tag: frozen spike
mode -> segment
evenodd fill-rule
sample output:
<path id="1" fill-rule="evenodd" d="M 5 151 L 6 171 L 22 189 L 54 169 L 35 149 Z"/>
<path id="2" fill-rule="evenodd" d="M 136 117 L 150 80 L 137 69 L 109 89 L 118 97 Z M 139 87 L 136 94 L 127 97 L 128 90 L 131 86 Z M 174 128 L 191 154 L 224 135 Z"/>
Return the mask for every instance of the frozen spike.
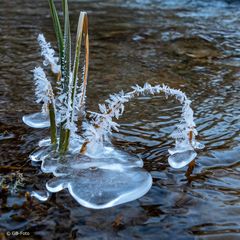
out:
<path id="1" fill-rule="evenodd" d="M 51 70 L 52 68 L 53 73 L 59 73 L 60 71 L 60 66 L 57 64 L 59 59 L 58 58 L 58 57 L 53 56 L 55 55 L 55 51 L 51 48 L 51 44 L 47 42 L 43 34 L 39 34 L 38 37 L 38 41 L 41 48 L 41 54 L 44 58 L 43 64 L 44 66 L 51 65 Z"/>
<path id="2" fill-rule="evenodd" d="M 34 197 L 41 201 L 47 201 L 50 195 L 48 191 L 34 191 L 31 193 L 31 197 Z"/>
<path id="3" fill-rule="evenodd" d="M 179 152 L 174 154 L 170 156 L 169 155 L 168 161 L 169 165 L 174 168 L 178 169 L 184 167 L 189 164 L 192 160 L 194 160 L 197 155 L 197 153 L 193 150 L 189 150 L 184 152 Z"/>

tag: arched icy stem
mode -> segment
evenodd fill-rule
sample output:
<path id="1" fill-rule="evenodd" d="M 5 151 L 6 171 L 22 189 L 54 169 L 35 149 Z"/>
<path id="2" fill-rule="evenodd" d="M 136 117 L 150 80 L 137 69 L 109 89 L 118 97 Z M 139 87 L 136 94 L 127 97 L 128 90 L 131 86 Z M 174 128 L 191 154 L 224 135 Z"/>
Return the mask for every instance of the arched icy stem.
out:
<path id="1" fill-rule="evenodd" d="M 103 147 L 103 143 L 108 140 L 109 133 L 110 134 L 114 128 L 117 132 L 119 125 L 112 120 L 114 117 L 118 119 L 122 115 L 124 111 L 124 103 L 128 102 L 132 99 L 140 95 L 153 95 L 163 93 L 165 93 L 166 97 L 170 96 L 174 96 L 182 105 L 182 114 L 181 121 L 179 125 L 177 125 L 177 130 L 171 136 L 175 138 L 176 142 L 175 150 L 170 151 L 170 155 L 180 147 L 190 147 L 195 144 L 195 137 L 197 133 L 195 126 L 193 115 L 193 112 L 190 106 L 191 102 L 187 97 L 181 90 L 173 89 L 165 85 L 160 85 L 152 86 L 147 83 L 142 87 L 137 85 L 133 87 L 133 91 L 126 93 L 122 91 L 117 94 L 110 95 L 110 99 L 106 100 L 106 104 L 99 105 L 100 113 L 91 112 L 92 119 L 89 123 L 85 123 L 84 126 L 85 131 L 84 136 L 86 140 L 81 149 L 81 153 L 83 154 L 87 152 L 91 154 L 95 152 L 99 147 Z"/>

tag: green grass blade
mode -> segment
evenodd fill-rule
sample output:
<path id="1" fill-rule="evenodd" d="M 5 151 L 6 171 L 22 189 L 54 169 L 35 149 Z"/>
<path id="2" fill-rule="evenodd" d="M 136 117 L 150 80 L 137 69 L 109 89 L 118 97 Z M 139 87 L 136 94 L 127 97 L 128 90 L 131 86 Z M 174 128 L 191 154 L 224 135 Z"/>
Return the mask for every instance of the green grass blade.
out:
<path id="1" fill-rule="evenodd" d="M 69 86 L 69 81 L 71 69 L 71 39 L 70 24 L 69 17 L 68 0 L 62 0 L 62 5 L 64 17 L 64 37 L 63 42 L 64 46 L 63 59 L 62 66 L 63 72 L 62 76 L 64 80 L 63 83 L 62 87 L 64 92 L 68 94 Z M 66 139 L 69 139 L 67 132 L 69 130 L 64 129 L 65 122 L 64 122 L 60 124 L 60 134 L 59 149 L 61 153 L 63 153 L 67 150 L 66 146 L 68 147 L 68 143 L 66 144 Z"/>
<path id="2" fill-rule="evenodd" d="M 62 63 L 63 52 L 64 48 L 63 37 L 61 26 L 57 12 L 55 5 L 53 0 L 49 0 L 49 4 L 52 18 L 53 22 L 54 29 L 56 36 L 58 44 L 59 50 L 60 60 Z"/>
<path id="3" fill-rule="evenodd" d="M 49 109 L 50 124 L 51 138 L 51 142 L 53 146 L 56 146 L 57 142 L 57 129 L 55 115 L 56 114 L 55 111 L 54 104 L 55 103 L 51 102 L 48 107 Z"/>

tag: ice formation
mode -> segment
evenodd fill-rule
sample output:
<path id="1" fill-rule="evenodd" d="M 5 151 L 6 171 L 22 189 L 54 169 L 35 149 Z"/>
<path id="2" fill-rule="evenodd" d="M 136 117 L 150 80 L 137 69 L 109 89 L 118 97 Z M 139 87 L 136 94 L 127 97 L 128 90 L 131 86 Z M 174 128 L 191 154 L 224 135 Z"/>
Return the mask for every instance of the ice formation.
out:
<path id="1" fill-rule="evenodd" d="M 42 111 L 40 112 L 27 115 L 23 116 L 23 122 L 27 125 L 34 128 L 45 128 L 50 127 L 50 123 L 48 106 L 49 104 L 53 104 L 54 109 L 55 107 L 55 103 L 53 91 L 51 84 L 48 80 L 44 71 L 41 67 L 36 67 L 33 71 L 34 78 L 35 84 L 35 88 L 36 102 L 38 103 L 42 103 Z M 59 117 L 57 115 L 57 121 L 59 121 Z"/>
<path id="2" fill-rule="evenodd" d="M 35 162 L 41 162 L 41 168 L 44 173 L 52 173 L 56 177 L 47 181 L 47 190 L 51 192 L 57 192 L 63 189 L 68 189 L 71 195 L 83 206 L 96 209 L 106 208 L 137 199 L 147 193 L 151 187 L 152 183 L 151 175 L 143 169 L 143 163 L 142 159 L 136 156 L 133 156 L 123 151 L 117 150 L 109 146 L 104 148 L 104 150 L 98 156 L 92 157 L 84 155 L 69 153 L 62 157 L 52 151 L 50 146 L 47 144 L 31 154 L 30 159 Z M 34 192 L 34 196 L 42 201 L 42 196 Z"/>
<path id="3" fill-rule="evenodd" d="M 44 58 L 43 67 L 50 65 L 53 73 L 57 74 L 57 86 L 54 95 L 51 83 L 48 79 L 42 67 L 38 67 L 33 70 L 35 83 L 36 103 L 42 103 L 42 112 L 23 116 L 23 122 L 31 127 L 40 128 L 50 127 L 51 133 L 51 138 L 44 139 L 39 142 L 39 147 L 29 157 L 34 162 L 40 162 L 43 173 L 51 173 L 55 176 L 47 182 L 46 187 L 49 192 L 56 192 L 66 189 L 83 206 L 96 209 L 106 208 L 134 200 L 144 195 L 151 188 L 152 182 L 151 175 L 143 169 L 143 163 L 142 159 L 117 149 L 111 144 L 110 137 L 112 130 L 118 131 L 119 125 L 112 118 L 118 119 L 124 112 L 124 104 L 141 95 L 153 95 L 163 93 L 167 96 L 174 96 L 182 105 L 181 120 L 172 135 L 175 140 L 175 147 L 169 150 L 170 155 L 168 159 L 170 165 L 175 168 L 180 168 L 186 166 L 197 156 L 195 149 L 199 149 L 204 146 L 195 140 L 196 133 L 193 112 L 190 106 L 191 102 L 181 90 L 173 89 L 165 85 L 159 85 L 153 86 L 147 83 L 142 87 L 138 85 L 132 87 L 132 91 L 126 93 L 122 91 L 116 94 L 112 94 L 104 104 L 99 104 L 100 113 L 90 112 L 90 120 L 86 119 L 85 104 L 88 69 L 88 56 L 89 50 L 87 13 L 80 12 L 77 34 L 76 48 L 73 67 L 71 63 L 71 39 L 67 1 L 63 1 L 64 11 L 64 36 L 61 31 L 61 27 L 57 28 L 57 39 L 62 43 L 59 49 L 63 48 L 60 52 L 60 67 L 58 64 L 59 58 L 55 56 L 55 52 L 42 34 L 37 37 L 41 48 L 41 54 Z M 80 84 L 78 75 L 82 38 L 85 44 L 85 60 Z M 40 191 L 36 191 L 31 194 L 42 201 L 48 200 L 49 195 Z M 52 12 L 54 23 L 56 26 L 59 22 L 56 12 Z M 77 122 L 81 123 L 82 133 L 78 135 Z M 54 1 L 50 0 L 51 10 L 55 11 Z"/>
<path id="4" fill-rule="evenodd" d="M 41 54 L 44 58 L 43 65 L 46 66 L 50 65 L 53 72 L 54 73 L 58 74 L 60 71 L 60 66 L 58 64 L 59 58 L 54 56 L 55 54 L 55 53 L 54 49 L 51 48 L 51 44 L 47 42 L 43 34 L 39 34 L 38 37 L 38 41 L 41 48 Z"/>
<path id="5" fill-rule="evenodd" d="M 91 112 L 92 119 L 89 123 L 85 123 L 84 126 L 85 131 L 84 136 L 86 140 L 85 142 L 87 146 L 84 150 L 90 155 L 93 154 L 103 147 L 105 141 L 108 141 L 108 136 L 111 134 L 112 130 L 118 131 L 119 125 L 113 121 L 114 117 L 118 119 L 124 112 L 124 103 L 128 102 L 132 99 L 140 95 L 144 95 L 148 94 L 153 95 L 161 93 L 165 93 L 166 97 L 173 96 L 183 105 L 182 109 L 181 122 L 177 125 L 177 129 L 171 135 L 175 140 L 175 147 L 169 150 L 170 156 L 168 160 L 170 165 L 175 168 L 180 168 L 185 166 L 191 162 L 197 155 L 194 149 L 201 149 L 205 146 L 194 140 L 197 133 L 193 116 L 193 112 L 190 106 L 191 102 L 184 93 L 180 90 L 173 89 L 165 85 L 160 85 L 152 86 L 147 83 L 142 88 L 138 85 L 132 87 L 133 91 L 126 93 L 122 91 L 116 94 L 110 95 L 109 99 L 105 101 L 107 104 L 100 104 L 99 107 L 100 113 Z M 95 149 L 97 145 L 99 149 Z"/>
<path id="6" fill-rule="evenodd" d="M 35 197 L 36 198 L 40 201 L 47 201 L 49 199 L 50 193 L 47 191 L 32 191 L 31 196 L 31 197 Z"/>
<path id="7" fill-rule="evenodd" d="M 64 175 L 51 179 L 47 184 L 47 189 L 51 192 L 58 192 L 65 188 L 67 188 L 72 196 L 82 205 L 89 208 L 98 209 L 111 207 L 134 200 L 139 198 L 148 192 L 152 184 L 152 179 L 149 173 L 140 168 L 122 169 L 117 167 L 110 170 L 102 168 L 73 169 L 62 169 L 61 174 Z"/>

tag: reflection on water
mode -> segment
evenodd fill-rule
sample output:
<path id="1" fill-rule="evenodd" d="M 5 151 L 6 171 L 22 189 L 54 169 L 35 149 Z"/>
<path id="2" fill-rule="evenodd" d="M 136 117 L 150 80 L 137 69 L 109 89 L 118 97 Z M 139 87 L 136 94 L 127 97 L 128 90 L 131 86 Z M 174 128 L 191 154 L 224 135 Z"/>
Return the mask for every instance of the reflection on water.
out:
<path id="1" fill-rule="evenodd" d="M 109 93 L 118 91 L 136 83 L 141 84 L 147 81 L 152 84 L 165 83 L 172 87 L 183 89 L 192 100 L 201 141 L 206 145 L 205 150 L 200 153 L 196 162 L 196 166 L 185 175 L 187 169 L 175 170 L 170 168 L 167 162 L 167 150 L 173 143 L 169 136 L 173 129 L 173 125 L 179 120 L 181 110 L 173 100 L 166 101 L 161 97 L 142 97 L 128 105 L 125 116 L 120 121 L 122 127 L 119 133 L 114 134 L 113 143 L 129 152 L 142 155 L 146 168 L 153 175 L 154 183 L 150 192 L 139 200 L 113 208 L 99 211 L 91 210 L 81 207 L 65 192 L 58 193 L 45 203 L 40 203 L 34 200 L 31 206 L 19 207 L 25 198 L 14 195 L 6 200 L 1 193 L 2 205 L 0 224 L 0 231 L 18 229 L 30 231 L 32 238 L 43 239 L 67 239 L 70 235 L 74 239 L 192 239 L 238 239 L 240 235 L 239 177 L 240 165 L 239 129 L 240 71 L 240 2 L 227 0 L 201 1 L 182 0 L 135 0 L 99 1 L 71 1 L 70 10 L 75 29 L 80 8 L 89 12 L 90 22 L 91 61 L 88 94 L 88 107 L 96 111 L 97 102 L 105 100 Z M 11 1 L 3 0 L 0 4 L 0 58 L 0 102 L 1 106 L 0 117 L 0 151 L 1 165 L 10 165 L 24 173 L 25 185 L 24 191 L 41 190 L 43 185 L 51 176 L 41 173 L 38 167 L 33 166 L 27 156 L 35 148 L 37 141 L 47 135 L 47 131 L 27 128 L 21 121 L 21 116 L 38 110 L 38 106 L 34 104 L 33 85 L 31 69 L 40 62 L 36 37 L 39 32 L 44 32 L 48 40 L 55 42 L 47 1 Z M 10 170 L 1 168 L 1 176 Z"/>

